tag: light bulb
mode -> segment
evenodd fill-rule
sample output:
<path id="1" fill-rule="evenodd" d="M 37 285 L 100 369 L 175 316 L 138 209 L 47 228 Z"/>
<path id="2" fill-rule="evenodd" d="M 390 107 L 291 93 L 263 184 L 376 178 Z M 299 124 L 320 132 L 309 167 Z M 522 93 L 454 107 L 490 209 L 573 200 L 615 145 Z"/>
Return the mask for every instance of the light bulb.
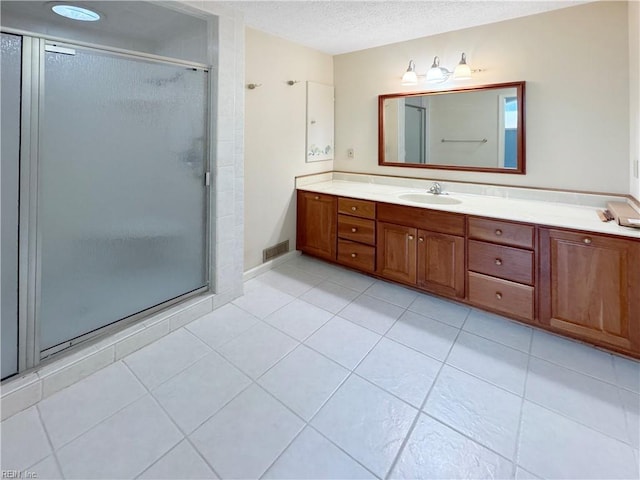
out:
<path id="1" fill-rule="evenodd" d="M 415 71 L 415 63 L 411 59 L 407 70 L 404 74 L 402 78 L 401 85 L 417 85 L 418 81 L 416 72 Z"/>
<path id="2" fill-rule="evenodd" d="M 436 56 L 430 69 L 428 70 L 426 78 L 427 82 L 434 83 L 441 82 L 446 80 L 443 70 L 439 65 L 439 58 L 440 57 Z"/>
<path id="3" fill-rule="evenodd" d="M 455 80 L 471 79 L 471 70 L 469 66 L 466 62 L 466 57 L 465 53 L 462 53 L 461 60 L 454 70 L 453 76 Z"/>

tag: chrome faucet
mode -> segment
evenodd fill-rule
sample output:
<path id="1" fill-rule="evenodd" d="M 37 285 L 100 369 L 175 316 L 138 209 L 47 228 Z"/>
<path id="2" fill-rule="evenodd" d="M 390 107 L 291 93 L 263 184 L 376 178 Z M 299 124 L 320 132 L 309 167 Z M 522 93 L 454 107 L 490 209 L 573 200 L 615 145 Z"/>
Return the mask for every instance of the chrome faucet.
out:
<path id="1" fill-rule="evenodd" d="M 442 194 L 442 189 L 441 185 L 437 182 L 433 182 L 435 183 L 430 187 L 429 192 L 435 195 L 439 195 Z"/>

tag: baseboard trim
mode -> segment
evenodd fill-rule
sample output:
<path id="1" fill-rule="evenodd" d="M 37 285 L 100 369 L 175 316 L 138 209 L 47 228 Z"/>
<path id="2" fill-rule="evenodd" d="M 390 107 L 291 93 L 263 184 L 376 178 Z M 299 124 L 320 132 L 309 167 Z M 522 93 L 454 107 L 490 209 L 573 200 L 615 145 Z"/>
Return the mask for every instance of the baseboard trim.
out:
<path id="1" fill-rule="evenodd" d="M 284 263 L 301 254 L 301 251 L 293 250 L 283 255 L 268 261 L 244 272 L 243 277 L 243 281 L 245 282 L 261 274 L 274 268 L 283 263 Z"/>

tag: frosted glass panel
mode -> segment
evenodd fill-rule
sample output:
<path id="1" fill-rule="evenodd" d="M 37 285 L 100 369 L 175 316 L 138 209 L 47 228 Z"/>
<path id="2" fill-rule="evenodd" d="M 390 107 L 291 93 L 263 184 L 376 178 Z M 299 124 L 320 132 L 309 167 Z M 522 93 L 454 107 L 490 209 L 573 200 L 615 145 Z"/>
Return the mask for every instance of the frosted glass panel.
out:
<path id="1" fill-rule="evenodd" d="M 45 349 L 204 286 L 207 282 L 205 263 L 206 256 L 204 163 L 206 143 L 207 72 L 88 51 L 77 50 L 75 55 L 46 52 L 45 57 L 44 107 L 42 112 L 39 209 L 41 297 L 39 312 L 41 349 Z"/>
<path id="2" fill-rule="evenodd" d="M 17 372 L 18 314 L 17 302 L 18 296 L 18 206 L 20 125 L 21 63 L 22 37 L 1 33 L 1 68 L 2 74 L 0 103 L 1 107 L 1 173 L 1 223 L 2 227 L 1 266 L 1 345 L 2 349 L 1 362 L 1 374 L 2 378 Z"/>

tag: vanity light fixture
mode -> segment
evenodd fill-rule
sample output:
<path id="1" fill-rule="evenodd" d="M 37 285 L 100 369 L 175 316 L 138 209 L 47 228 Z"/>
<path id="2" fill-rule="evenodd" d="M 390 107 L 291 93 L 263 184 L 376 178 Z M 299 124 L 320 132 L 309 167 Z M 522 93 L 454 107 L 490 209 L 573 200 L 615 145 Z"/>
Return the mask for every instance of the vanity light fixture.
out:
<path id="1" fill-rule="evenodd" d="M 417 75 L 415 71 L 415 64 L 413 60 L 410 60 L 409 65 L 407 69 L 402 78 L 402 85 L 418 85 L 418 80 Z"/>
<path id="2" fill-rule="evenodd" d="M 52 11 L 58 15 L 74 20 L 88 22 L 93 22 L 101 20 L 101 15 L 97 12 L 80 6 L 65 4 L 56 4 L 51 7 Z"/>
<path id="3" fill-rule="evenodd" d="M 426 77 L 427 83 L 441 83 L 445 82 L 451 78 L 454 80 L 466 80 L 471 78 L 473 73 L 483 71 L 479 69 L 472 70 L 466 62 L 466 54 L 462 53 L 460 62 L 456 67 L 453 72 L 444 67 L 440 67 L 440 60 L 438 56 L 435 56 L 431 67 L 425 75 L 418 75 L 415 71 L 415 64 L 413 60 L 409 61 L 409 66 L 404 74 L 402 78 L 402 85 L 418 85 L 418 77 Z"/>
<path id="4" fill-rule="evenodd" d="M 466 62 L 466 55 L 463 51 L 459 64 L 454 68 L 453 76 L 454 80 L 463 80 L 470 79 L 472 75 L 472 70 Z"/>
<path id="5" fill-rule="evenodd" d="M 446 81 L 453 74 L 449 70 L 445 68 L 440 66 L 439 56 L 435 56 L 433 63 L 431 67 L 427 72 L 426 81 L 430 83 L 441 83 Z"/>

